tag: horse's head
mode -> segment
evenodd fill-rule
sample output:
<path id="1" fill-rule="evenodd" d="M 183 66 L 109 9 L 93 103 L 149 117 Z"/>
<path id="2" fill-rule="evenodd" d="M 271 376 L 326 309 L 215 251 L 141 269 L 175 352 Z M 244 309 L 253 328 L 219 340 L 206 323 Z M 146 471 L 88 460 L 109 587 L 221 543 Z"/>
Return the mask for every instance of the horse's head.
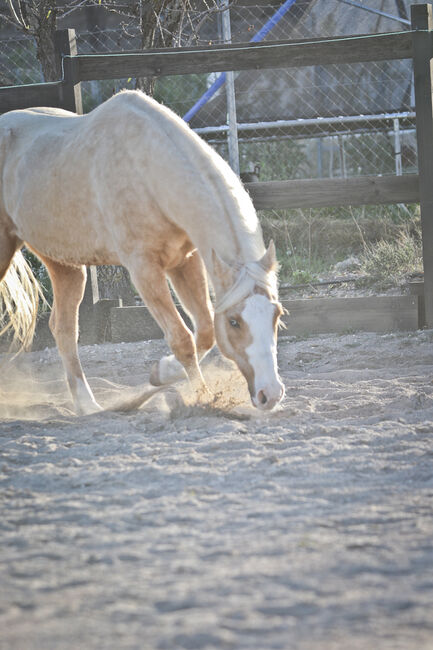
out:
<path id="1" fill-rule="evenodd" d="M 235 268 L 228 265 L 213 251 L 213 259 L 214 275 L 218 284 L 217 302 L 215 308 L 215 332 L 218 345 L 223 354 L 235 362 L 247 381 L 252 403 L 259 409 L 272 409 L 284 396 L 284 387 L 278 375 L 276 347 L 279 320 L 283 310 L 277 298 L 276 277 L 275 271 L 276 263 L 275 247 L 272 242 L 261 260 Z"/>

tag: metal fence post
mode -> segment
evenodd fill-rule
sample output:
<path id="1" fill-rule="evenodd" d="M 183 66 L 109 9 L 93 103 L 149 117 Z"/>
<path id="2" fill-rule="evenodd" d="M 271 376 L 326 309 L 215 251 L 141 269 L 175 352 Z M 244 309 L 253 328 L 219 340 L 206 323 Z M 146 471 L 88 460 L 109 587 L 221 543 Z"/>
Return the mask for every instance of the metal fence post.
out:
<path id="1" fill-rule="evenodd" d="M 398 118 L 393 119 L 394 143 L 395 168 L 396 176 L 402 176 L 402 153 L 401 149 L 400 126 L 400 122 Z"/>
<path id="2" fill-rule="evenodd" d="M 234 80 L 234 75 L 233 71 L 226 71 L 226 78 L 227 113 L 228 131 L 228 140 L 229 162 L 231 167 L 236 174 L 240 175 L 239 158 L 238 135 L 237 125 L 236 104 Z M 222 0 L 222 7 L 227 7 L 222 13 L 222 27 L 224 42 L 229 44 L 231 41 L 230 12 L 228 6 L 229 4 L 228 0 Z"/>
<path id="3" fill-rule="evenodd" d="M 425 320 L 427 327 L 433 328 L 433 181 L 433 112 L 432 89 L 433 72 L 432 59 L 433 54 L 432 39 L 433 19 L 431 5 L 420 4 L 411 6 L 411 25 L 414 32 L 412 37 L 413 47 L 414 84 L 415 92 L 417 142 L 418 150 L 419 186 L 423 247 L 424 277 L 425 305 Z"/>

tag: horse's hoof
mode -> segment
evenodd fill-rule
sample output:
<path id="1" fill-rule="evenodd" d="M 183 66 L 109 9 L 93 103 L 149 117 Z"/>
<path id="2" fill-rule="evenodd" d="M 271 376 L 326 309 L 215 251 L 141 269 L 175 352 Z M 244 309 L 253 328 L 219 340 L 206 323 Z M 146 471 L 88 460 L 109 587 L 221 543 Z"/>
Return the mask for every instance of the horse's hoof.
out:
<path id="1" fill-rule="evenodd" d="M 160 381 L 159 372 L 159 362 L 155 362 L 152 367 L 150 373 L 149 379 L 149 383 L 154 386 L 161 386 L 162 382 Z"/>

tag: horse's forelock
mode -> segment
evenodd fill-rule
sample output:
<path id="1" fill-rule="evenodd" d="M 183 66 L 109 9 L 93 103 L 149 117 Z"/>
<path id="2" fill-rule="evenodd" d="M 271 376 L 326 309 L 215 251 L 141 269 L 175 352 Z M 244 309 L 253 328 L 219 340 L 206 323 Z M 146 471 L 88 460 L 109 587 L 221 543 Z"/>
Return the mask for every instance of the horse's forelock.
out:
<path id="1" fill-rule="evenodd" d="M 277 280 L 275 272 L 266 272 L 260 264 L 256 262 L 249 262 L 240 267 L 238 276 L 235 282 L 232 286 L 222 297 L 217 300 L 214 310 L 216 314 L 224 312 L 240 302 L 253 292 L 255 286 L 258 286 L 273 295 L 277 294 Z"/>

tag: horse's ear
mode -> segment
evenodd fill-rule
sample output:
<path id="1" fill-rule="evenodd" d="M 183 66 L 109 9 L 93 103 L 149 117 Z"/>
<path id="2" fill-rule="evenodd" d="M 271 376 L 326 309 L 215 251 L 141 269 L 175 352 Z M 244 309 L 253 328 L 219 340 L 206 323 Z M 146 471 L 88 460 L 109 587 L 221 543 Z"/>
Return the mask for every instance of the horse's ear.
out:
<path id="1" fill-rule="evenodd" d="M 212 249 L 212 262 L 214 273 L 221 287 L 224 291 L 228 290 L 232 285 L 234 281 L 234 270 L 218 255 L 214 249 Z"/>
<path id="2" fill-rule="evenodd" d="M 274 243 L 272 239 L 269 244 L 268 248 L 263 257 L 261 258 L 260 263 L 266 272 L 276 271 L 278 265 L 276 255 L 276 251 Z"/>

